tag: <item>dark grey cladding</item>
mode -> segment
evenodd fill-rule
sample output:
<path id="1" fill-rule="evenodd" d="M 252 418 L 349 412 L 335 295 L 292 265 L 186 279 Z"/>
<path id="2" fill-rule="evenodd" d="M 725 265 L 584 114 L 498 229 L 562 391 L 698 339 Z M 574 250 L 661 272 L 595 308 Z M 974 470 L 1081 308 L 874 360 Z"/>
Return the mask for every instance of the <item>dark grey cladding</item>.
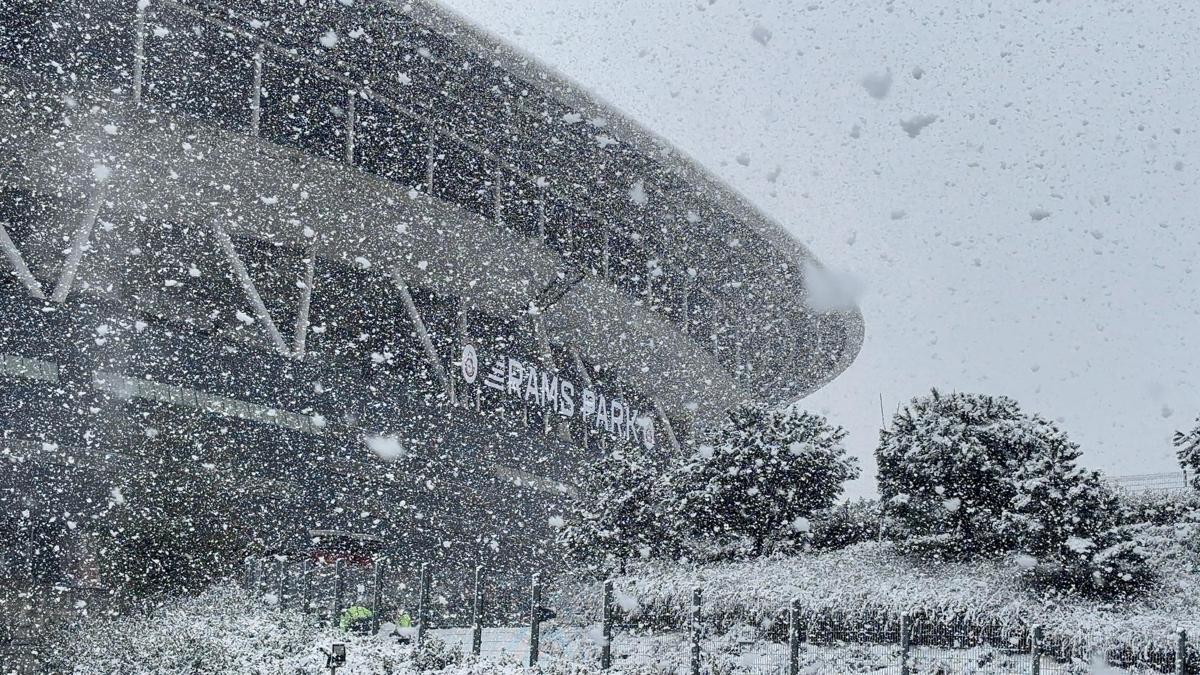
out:
<path id="1" fill-rule="evenodd" d="M 301 548 L 308 528 L 378 533 L 396 548 L 460 562 L 485 559 L 507 567 L 547 565 L 548 521 L 585 458 L 641 438 L 611 418 L 614 399 L 628 415 L 655 421 L 655 450 L 665 456 L 729 406 L 742 401 L 791 402 L 846 369 L 863 343 L 858 309 L 810 309 L 805 274 L 819 265 L 787 232 L 676 150 L 554 73 L 439 8 L 422 3 L 162 0 L 11 0 L 0 4 L 0 240 L 0 433 L 8 461 L 0 463 L 3 512 L 89 513 L 115 485 L 183 465 L 206 467 L 268 500 L 273 518 L 269 531 L 279 549 Z M 482 383 L 495 367 L 511 375 L 515 364 L 608 397 L 609 425 Z M 464 382 L 457 362 L 466 344 L 480 353 L 480 382 Z M 389 464 L 363 440 L 398 437 L 406 456 Z"/>

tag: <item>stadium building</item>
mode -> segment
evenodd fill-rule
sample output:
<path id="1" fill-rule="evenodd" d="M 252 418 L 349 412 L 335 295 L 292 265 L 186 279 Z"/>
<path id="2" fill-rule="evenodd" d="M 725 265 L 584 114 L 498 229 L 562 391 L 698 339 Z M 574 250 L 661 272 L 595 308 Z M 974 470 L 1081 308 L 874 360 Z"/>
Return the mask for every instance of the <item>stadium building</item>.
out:
<path id="1" fill-rule="evenodd" d="M 862 346 L 859 310 L 809 302 L 816 260 L 782 228 L 665 142 L 546 68 L 431 3 L 378 0 L 8 0 L 0 7 L 0 572 L 33 582 L 84 583 L 93 577 L 89 536 L 132 491 L 178 472 L 203 476 L 244 499 L 271 547 L 291 551 L 309 546 L 311 530 L 352 532 L 378 538 L 393 555 L 526 569 L 552 564 L 550 520 L 587 459 L 626 446 L 665 456 L 687 445 L 738 402 L 789 403 L 844 371 Z"/>

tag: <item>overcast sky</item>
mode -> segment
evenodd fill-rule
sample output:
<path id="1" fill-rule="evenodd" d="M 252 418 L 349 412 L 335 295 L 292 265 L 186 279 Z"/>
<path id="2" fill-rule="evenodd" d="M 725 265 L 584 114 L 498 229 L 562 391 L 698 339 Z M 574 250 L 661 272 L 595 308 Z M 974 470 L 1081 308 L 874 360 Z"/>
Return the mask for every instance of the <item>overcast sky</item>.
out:
<path id="1" fill-rule="evenodd" d="M 824 263 L 861 279 L 867 336 L 861 355 L 843 376 L 801 403 L 849 429 L 848 445 L 868 469 L 851 493 L 872 493 L 881 396 L 887 412 L 931 387 L 1008 395 L 1059 423 L 1083 446 L 1085 463 L 1115 475 L 1178 470 L 1169 438 L 1175 429 L 1189 428 L 1200 411 L 1200 44 L 1200 4 L 1190 0 L 1077 2 L 918 0 L 912 2 L 768 0 L 444 0 L 444 4 L 557 69 L 694 157 L 808 244 Z"/>

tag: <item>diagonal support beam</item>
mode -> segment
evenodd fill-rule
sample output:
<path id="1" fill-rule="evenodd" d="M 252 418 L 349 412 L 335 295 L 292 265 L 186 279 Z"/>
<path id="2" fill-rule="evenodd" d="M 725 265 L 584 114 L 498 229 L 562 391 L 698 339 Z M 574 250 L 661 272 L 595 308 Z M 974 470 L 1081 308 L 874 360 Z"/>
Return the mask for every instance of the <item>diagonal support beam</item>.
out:
<path id="1" fill-rule="evenodd" d="M 680 454 L 680 446 L 672 424 L 664 408 L 656 398 L 653 403 L 656 414 L 661 421 L 666 432 L 667 437 L 673 451 L 676 455 Z"/>
<path id="2" fill-rule="evenodd" d="M 593 388 L 593 381 L 581 357 L 577 346 L 573 344 L 569 344 L 568 350 L 572 358 L 576 370 L 583 382 L 586 388 Z"/>
<path id="3" fill-rule="evenodd" d="M 3 223 L 0 223 L 0 246 L 4 251 L 13 269 L 14 274 L 26 287 L 32 297 L 43 300 L 45 299 L 45 295 L 40 284 L 32 274 L 25 262 L 19 250 L 8 234 Z"/>
<path id="4" fill-rule="evenodd" d="M 69 293 L 77 274 L 84 253 L 90 242 L 91 235 L 100 210 L 107 194 L 107 183 L 100 183 L 93 191 L 87 208 L 73 239 L 63 268 L 58 281 L 51 296 L 51 300 L 56 303 L 62 303 Z"/>
<path id="5" fill-rule="evenodd" d="M 450 387 L 448 376 L 412 297 L 407 283 L 398 268 L 393 270 L 392 277 L 394 284 L 400 293 L 402 301 L 414 325 L 425 352 L 428 363 L 433 370 L 443 391 L 449 396 Z"/>
<path id="6" fill-rule="evenodd" d="M 291 353 L 261 298 L 241 259 L 237 254 L 230 237 L 218 220 L 214 219 L 212 223 L 214 233 L 245 293 L 259 322 L 264 326 L 271 341 L 279 353 L 289 357 Z"/>
<path id="7" fill-rule="evenodd" d="M 297 316 L 294 329 L 293 344 L 293 351 L 298 359 L 303 360 L 306 354 L 306 338 L 309 326 L 310 311 L 314 280 L 317 251 L 317 242 L 320 236 L 314 236 L 313 240 L 308 249 L 305 261 L 305 267 Z"/>

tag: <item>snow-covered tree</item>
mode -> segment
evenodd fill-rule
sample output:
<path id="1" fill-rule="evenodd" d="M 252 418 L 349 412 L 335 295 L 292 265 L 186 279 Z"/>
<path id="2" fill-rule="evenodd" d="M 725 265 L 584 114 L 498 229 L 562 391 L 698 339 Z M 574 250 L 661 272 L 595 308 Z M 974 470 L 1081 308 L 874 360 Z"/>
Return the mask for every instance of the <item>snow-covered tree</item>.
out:
<path id="1" fill-rule="evenodd" d="M 602 574 L 615 569 L 626 559 L 659 556 L 672 550 L 676 539 L 673 528 L 665 519 L 663 494 L 665 487 L 663 468 L 642 453 L 631 449 L 608 454 L 592 466 L 569 502 L 566 516 L 560 523 L 557 518 L 551 523 L 559 526 L 558 539 L 574 560 Z"/>
<path id="2" fill-rule="evenodd" d="M 1063 593 L 1115 597 L 1143 589 L 1149 578 L 1145 559 L 1126 531 L 1119 528 L 1121 502 L 1098 473 L 1077 467 L 1080 450 L 1061 430 L 1041 417 L 1024 413 L 1012 399 L 961 393 L 945 395 L 935 390 L 929 396 L 917 398 L 894 417 L 892 428 L 882 432 L 878 452 L 880 489 L 886 504 L 893 536 L 910 549 L 959 556 L 1016 553 L 1037 584 Z"/>
<path id="3" fill-rule="evenodd" d="M 809 536 L 811 517 L 831 507 L 842 493 L 844 483 L 860 475 L 856 459 L 847 456 L 842 442 L 847 432 L 828 423 L 824 417 L 792 408 L 780 409 L 746 405 L 732 410 L 711 444 L 705 444 L 679 466 L 671 483 L 675 486 L 673 511 L 693 536 L 750 555 L 761 555 L 771 547 L 785 550 L 803 542 Z"/>
<path id="4" fill-rule="evenodd" d="M 1003 525 L 1004 517 L 1018 497 L 1018 485 L 1014 478 L 1028 463 L 1054 454 L 1070 443 L 1064 434 L 1048 421 L 1022 412 L 1015 401 L 1006 397 L 956 393 L 945 395 L 935 389 L 927 396 L 915 398 L 893 417 L 891 428 L 882 430 L 876 456 L 879 467 L 878 481 L 891 536 L 916 547 L 932 546 L 950 555 L 993 554 L 1010 549 L 1014 541 Z"/>
<path id="5" fill-rule="evenodd" d="M 1151 576 L 1145 556 L 1133 541 L 1128 529 L 1119 527 L 1123 508 L 1118 497 L 1098 472 L 1076 466 L 1080 453 L 1075 443 L 1051 446 L 1049 455 L 1028 461 L 1014 477 L 1018 490 L 1017 497 L 1004 517 L 1004 526 L 1026 561 L 1033 563 L 1032 578 L 1040 589 L 1061 595 L 1079 594 L 1102 598 L 1115 599 L 1137 594 L 1149 583 Z"/>
<path id="6" fill-rule="evenodd" d="M 1193 488 L 1200 490 L 1200 416 L 1198 416 L 1192 429 L 1188 433 L 1176 432 L 1173 439 L 1173 443 L 1177 448 L 1177 455 L 1181 465 L 1186 470 L 1191 471 L 1192 475 L 1191 481 Z"/>

